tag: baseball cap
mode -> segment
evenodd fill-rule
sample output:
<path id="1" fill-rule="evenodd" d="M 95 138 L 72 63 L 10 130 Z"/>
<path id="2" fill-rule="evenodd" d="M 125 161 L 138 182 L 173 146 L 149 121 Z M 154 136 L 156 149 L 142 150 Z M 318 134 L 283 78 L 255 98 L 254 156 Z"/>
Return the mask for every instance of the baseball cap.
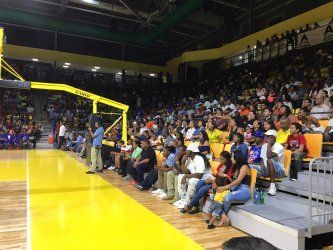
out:
<path id="1" fill-rule="evenodd" d="M 190 143 L 192 144 L 189 144 L 186 150 L 189 151 L 196 153 L 199 152 L 198 145 L 194 143 Z"/>
<path id="2" fill-rule="evenodd" d="M 268 130 L 265 134 L 267 136 L 272 136 L 276 137 L 277 135 L 277 134 L 276 130 L 270 129 L 272 130 Z"/>
<path id="3" fill-rule="evenodd" d="M 258 99 L 262 100 L 266 100 L 266 97 L 264 96 L 262 96 Z"/>

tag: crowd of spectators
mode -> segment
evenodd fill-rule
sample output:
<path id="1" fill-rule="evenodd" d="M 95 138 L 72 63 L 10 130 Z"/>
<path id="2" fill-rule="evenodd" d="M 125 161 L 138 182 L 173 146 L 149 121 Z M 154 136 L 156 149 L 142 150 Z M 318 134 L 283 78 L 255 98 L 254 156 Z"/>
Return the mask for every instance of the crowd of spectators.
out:
<path id="1" fill-rule="evenodd" d="M 117 149 L 120 153 L 117 161 L 114 152 L 103 157 L 105 166 L 115 171 L 139 190 L 149 190 L 157 181 L 157 189 L 151 193 L 175 205 L 183 213 L 193 214 L 199 212 L 200 201 L 206 194 L 211 194 L 212 203 L 206 221 L 210 229 L 216 226 L 228 226 L 230 222 L 227 213 L 232 203 L 250 200 L 250 168 L 257 169 L 259 176 L 268 177 L 271 183 L 267 193 L 273 196 L 277 194 L 275 180 L 286 176 L 284 165 L 284 150 L 291 150 L 293 158 L 289 177 L 293 182 L 298 180 L 298 171 L 302 171 L 302 161 L 307 155 L 307 142 L 303 133 L 322 133 L 326 141 L 333 141 L 333 122 L 332 115 L 333 111 L 332 44 L 323 47 L 298 52 L 289 57 L 281 58 L 255 65 L 257 69 L 242 67 L 227 71 L 217 80 L 209 80 L 200 82 L 192 88 L 179 94 L 175 92 L 167 93 L 168 96 L 156 95 L 156 99 L 149 99 L 149 108 L 144 102 L 144 98 L 138 102 L 136 115 L 129 125 L 129 134 L 131 138 L 127 144 L 114 138 L 120 137 L 120 131 L 114 130 L 111 138 L 119 143 Z M 230 147 L 214 158 L 211 146 L 217 143 L 228 145 Z M 221 163 L 216 172 L 213 171 L 210 164 L 211 158 Z M 161 164 L 157 164 L 158 150 L 162 150 L 163 159 Z M 329 126 L 321 125 L 324 120 Z"/>
<path id="2" fill-rule="evenodd" d="M 32 98 L 31 93 L 22 91 L 16 91 L 1 89 L 0 96 L 0 149 L 28 149 L 35 148 L 37 142 L 40 138 L 43 130 L 42 126 L 38 124 L 32 120 L 34 112 L 34 108 L 32 102 Z"/>

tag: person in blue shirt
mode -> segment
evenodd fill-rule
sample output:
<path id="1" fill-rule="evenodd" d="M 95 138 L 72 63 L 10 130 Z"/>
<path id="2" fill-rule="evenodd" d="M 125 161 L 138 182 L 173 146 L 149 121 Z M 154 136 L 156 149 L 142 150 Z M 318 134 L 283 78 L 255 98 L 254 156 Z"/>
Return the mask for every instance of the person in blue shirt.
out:
<path id="1" fill-rule="evenodd" d="M 244 138 L 243 134 L 239 133 L 235 133 L 233 136 L 233 141 L 232 139 L 233 144 L 231 148 L 231 153 L 232 153 L 237 150 L 240 150 L 243 155 L 247 158 L 248 156 L 248 148 L 246 144 L 244 142 Z"/>
<path id="2" fill-rule="evenodd" d="M 8 133 L 4 132 L 5 131 L 0 130 L 0 149 L 7 149 L 8 145 L 7 142 L 8 144 Z"/>
<path id="3" fill-rule="evenodd" d="M 10 131 L 8 135 L 8 139 L 7 143 L 8 149 L 13 149 L 14 147 L 14 142 L 16 135 L 15 137 L 14 131 Z"/>
<path id="4" fill-rule="evenodd" d="M 265 136 L 263 132 L 259 130 L 258 131 L 254 133 L 254 143 L 251 147 L 249 151 L 248 163 L 250 168 L 255 168 L 257 169 L 259 165 L 260 167 L 261 157 L 261 150 L 263 143 L 263 141 Z"/>
<path id="5" fill-rule="evenodd" d="M 86 172 L 86 174 L 94 174 L 96 170 L 98 172 L 102 172 L 103 170 L 102 158 L 101 156 L 102 142 L 104 135 L 104 130 L 102 126 L 101 128 L 100 122 L 96 121 L 95 124 L 96 129 L 94 133 L 91 127 L 89 127 L 89 131 L 91 136 L 93 139 L 93 141 L 91 149 L 91 165 L 89 171 Z"/>
<path id="6" fill-rule="evenodd" d="M 20 147 L 23 148 L 29 149 L 30 147 L 29 135 L 25 129 L 23 129 L 21 134 L 20 135 Z"/>
<path id="7" fill-rule="evenodd" d="M 74 143 L 75 147 L 74 145 L 74 150 L 77 154 L 78 153 L 82 150 L 83 142 L 84 144 L 84 139 L 81 134 L 79 134 L 76 139 L 76 141 L 71 142 Z"/>

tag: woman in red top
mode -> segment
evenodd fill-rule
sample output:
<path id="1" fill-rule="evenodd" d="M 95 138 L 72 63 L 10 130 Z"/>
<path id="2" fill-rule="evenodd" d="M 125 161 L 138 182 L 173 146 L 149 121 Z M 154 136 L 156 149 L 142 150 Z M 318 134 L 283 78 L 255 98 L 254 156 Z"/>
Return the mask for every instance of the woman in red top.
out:
<path id="1" fill-rule="evenodd" d="M 194 214 L 199 212 L 199 202 L 209 191 L 212 187 L 212 186 L 215 182 L 215 178 L 211 178 L 213 179 L 199 180 L 196 186 L 196 193 L 195 195 L 187 206 L 180 210 L 183 214 L 184 213 Z M 221 162 L 217 169 L 217 175 L 228 178 L 231 182 L 234 174 L 234 168 L 231 159 L 231 155 L 228 151 L 223 151 L 220 153 L 220 157 L 219 161 Z"/>
<path id="2" fill-rule="evenodd" d="M 302 133 L 302 127 L 299 123 L 295 122 L 293 122 L 290 128 L 290 134 L 287 139 L 285 146 L 286 151 L 288 149 L 292 151 L 292 156 L 294 160 L 292 162 L 290 172 L 290 179 L 294 181 L 295 180 L 297 180 L 298 176 L 298 172 L 302 170 L 302 160 L 306 157 L 307 153 L 306 139 Z"/>

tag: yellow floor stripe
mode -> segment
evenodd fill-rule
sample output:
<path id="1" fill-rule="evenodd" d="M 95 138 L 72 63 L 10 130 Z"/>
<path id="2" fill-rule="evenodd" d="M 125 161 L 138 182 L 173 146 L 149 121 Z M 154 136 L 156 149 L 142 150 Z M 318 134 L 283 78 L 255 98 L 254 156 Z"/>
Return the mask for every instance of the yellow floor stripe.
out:
<path id="1" fill-rule="evenodd" d="M 59 151 L 45 150 L 29 152 L 28 160 L 30 188 L 31 238 L 32 250 L 73 249 L 110 249 L 114 250 L 129 249 L 202 249 L 202 247 L 118 189 L 97 175 L 85 175 L 85 169 L 81 163 Z"/>

